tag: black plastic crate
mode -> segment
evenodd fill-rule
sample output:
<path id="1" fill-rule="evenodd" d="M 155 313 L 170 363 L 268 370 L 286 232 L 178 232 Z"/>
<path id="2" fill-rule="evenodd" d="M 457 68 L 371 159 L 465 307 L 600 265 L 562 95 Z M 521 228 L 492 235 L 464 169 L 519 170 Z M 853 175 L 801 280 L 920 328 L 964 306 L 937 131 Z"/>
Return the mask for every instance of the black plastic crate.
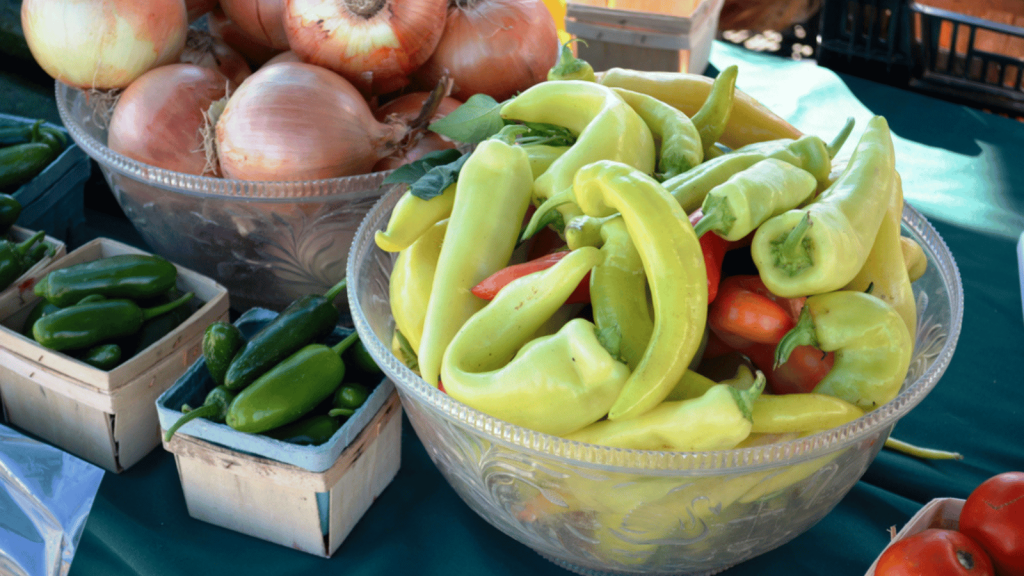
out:
<path id="1" fill-rule="evenodd" d="M 824 0 L 819 15 L 819 32 L 817 58 L 819 64 L 837 71 L 850 73 L 889 84 L 906 85 L 909 81 L 914 65 L 906 0 Z"/>

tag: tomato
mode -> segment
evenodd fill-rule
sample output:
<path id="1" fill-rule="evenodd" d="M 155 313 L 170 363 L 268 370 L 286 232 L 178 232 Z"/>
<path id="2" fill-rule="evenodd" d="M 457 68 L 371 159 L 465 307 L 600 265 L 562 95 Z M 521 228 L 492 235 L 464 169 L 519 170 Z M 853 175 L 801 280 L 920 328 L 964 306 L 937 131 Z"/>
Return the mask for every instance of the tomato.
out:
<path id="1" fill-rule="evenodd" d="M 1024 472 L 1006 472 L 990 478 L 978 486 L 967 498 L 959 519 L 959 530 L 979 543 L 991 558 L 998 576 L 1024 576 Z"/>
<path id="2" fill-rule="evenodd" d="M 876 564 L 875 576 L 993 576 L 992 562 L 981 547 L 967 536 L 954 530 L 928 529 L 891 544 L 883 553 Z"/>

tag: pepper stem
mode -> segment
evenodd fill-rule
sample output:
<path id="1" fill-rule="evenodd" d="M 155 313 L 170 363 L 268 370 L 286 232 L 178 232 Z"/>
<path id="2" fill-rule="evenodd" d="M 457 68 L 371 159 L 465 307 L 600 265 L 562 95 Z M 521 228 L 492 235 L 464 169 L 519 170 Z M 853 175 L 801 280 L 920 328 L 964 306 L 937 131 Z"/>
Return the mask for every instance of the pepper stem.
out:
<path id="1" fill-rule="evenodd" d="M 356 411 L 352 409 L 342 408 L 336 408 L 328 411 L 328 416 L 332 417 L 345 416 L 352 416 Z"/>
<path id="2" fill-rule="evenodd" d="M 570 44 L 574 42 L 579 42 L 588 45 L 585 40 L 578 38 L 572 38 L 561 45 L 559 62 L 548 71 L 548 81 L 565 80 L 582 80 L 593 81 L 596 79 L 591 65 L 587 62 L 576 57 L 573 53 Z"/>
<path id="3" fill-rule="evenodd" d="M 357 332 L 353 331 L 340 342 L 331 348 L 333 352 L 339 355 L 343 354 L 349 347 L 357 341 L 359 337 Z"/>
<path id="4" fill-rule="evenodd" d="M 804 345 L 809 345 L 818 347 L 819 343 L 816 334 L 814 321 L 810 313 L 809 307 L 805 305 L 802 309 L 797 323 L 789 332 L 785 334 L 778 344 L 776 349 L 773 369 L 776 369 L 786 362 L 794 349 L 799 346 Z"/>
<path id="5" fill-rule="evenodd" d="M 158 306 L 142 310 L 144 320 L 148 320 L 155 317 L 162 315 L 171 311 L 192 299 L 194 295 L 192 292 L 189 292 L 172 302 Z"/>
<path id="6" fill-rule="evenodd" d="M 804 216 L 796 226 L 785 236 L 772 241 L 775 259 L 775 266 L 793 276 L 814 264 L 805 242 L 810 242 L 806 238 L 807 233 L 813 224 L 809 213 L 805 211 Z"/>
<path id="7" fill-rule="evenodd" d="M 694 226 L 694 230 L 698 238 L 699 238 L 709 231 L 714 231 L 720 236 L 727 236 L 730 232 L 736 220 L 728 202 L 723 198 L 709 196 L 705 203 L 707 205 L 701 218 Z"/>
<path id="8" fill-rule="evenodd" d="M 834 159 L 836 155 L 852 132 L 855 122 L 853 117 L 849 117 L 841 131 L 836 136 L 827 146 L 828 155 L 830 159 Z"/>
<path id="9" fill-rule="evenodd" d="M 23 256 L 31 249 L 33 245 L 45 236 L 46 232 L 45 230 L 38 231 L 29 238 L 20 244 L 17 245 L 17 249 L 19 253 Z"/>
<path id="10" fill-rule="evenodd" d="M 347 288 L 347 277 L 343 277 L 340 281 L 325 293 L 324 298 L 329 302 L 333 302 L 336 297 L 344 290 Z"/>
<path id="11" fill-rule="evenodd" d="M 554 209 L 559 206 L 567 203 L 574 202 L 575 196 L 571 187 L 553 195 L 542 203 L 533 214 L 529 222 L 521 234 L 518 243 L 520 243 L 532 237 L 539 230 L 554 221 L 557 215 Z"/>
<path id="12" fill-rule="evenodd" d="M 194 419 L 199 418 L 208 418 L 216 415 L 220 412 L 221 407 L 215 404 L 207 404 L 196 409 L 189 411 L 180 418 L 169 428 L 164 437 L 164 440 L 169 442 L 175 433 L 180 427 Z"/>
<path id="13" fill-rule="evenodd" d="M 729 387 L 732 394 L 740 411 L 745 419 L 752 422 L 752 414 L 754 403 L 766 387 L 766 378 L 763 372 L 757 369 L 755 379 L 751 385 L 745 390 L 741 390 L 734 387 Z"/>

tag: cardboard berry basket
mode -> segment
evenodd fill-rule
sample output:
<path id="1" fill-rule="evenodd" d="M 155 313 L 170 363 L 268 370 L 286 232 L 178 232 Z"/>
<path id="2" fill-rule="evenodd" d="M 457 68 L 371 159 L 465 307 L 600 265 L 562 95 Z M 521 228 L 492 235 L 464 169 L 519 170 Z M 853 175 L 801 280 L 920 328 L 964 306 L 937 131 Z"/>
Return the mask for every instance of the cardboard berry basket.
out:
<path id="1" fill-rule="evenodd" d="M 33 285 L 53 270 L 120 254 L 147 254 L 142 250 L 105 238 L 97 238 L 29 276 L 17 301 L 0 307 L 0 396 L 9 423 L 46 440 L 58 447 L 113 472 L 121 472 L 137 462 L 160 444 L 158 417 L 154 405 L 155 398 L 174 383 L 200 355 L 203 332 L 210 323 L 228 318 L 228 290 L 212 280 L 178 265 L 177 288 L 183 292 L 194 292 L 194 298 L 186 304 L 192 313 L 185 321 L 161 339 L 109 371 L 100 370 L 59 352 L 44 347 L 22 333 L 26 318 L 40 299 L 32 290 Z"/>
<path id="2" fill-rule="evenodd" d="M 891 540 L 886 549 L 894 543 L 910 536 L 931 528 L 953 530 L 958 530 L 959 516 L 966 500 L 951 498 L 940 498 L 932 500 L 920 509 Z M 874 576 L 878 561 L 885 549 L 883 549 L 867 571 L 866 576 Z"/>
<path id="3" fill-rule="evenodd" d="M 189 515 L 200 520 L 321 557 L 329 557 L 334 553 L 370 506 L 395 477 L 400 466 L 402 409 L 393 383 L 385 378 L 375 387 L 363 405 L 321 446 L 298 446 L 257 434 L 247 434 L 205 419 L 195 419 L 182 426 L 168 442 L 163 447 L 174 454 Z M 167 430 L 182 416 L 181 405 L 200 406 L 213 383 L 202 357 L 156 402 L 162 429 Z M 278 314 L 256 307 L 246 312 L 234 323 L 248 339 Z M 336 328 L 330 340 L 340 341 L 349 330 Z"/>
<path id="4" fill-rule="evenodd" d="M 0 315 L 5 311 L 15 309 L 24 303 L 25 299 L 32 297 L 32 289 L 39 272 L 66 255 L 66 246 L 63 242 L 46 234 L 40 241 L 49 244 L 54 252 L 45 256 L 27 270 L 7 287 L 0 287 Z M 16 225 L 11 227 L 7 238 L 16 243 L 20 243 L 28 239 L 37 232 L 23 228 Z"/>

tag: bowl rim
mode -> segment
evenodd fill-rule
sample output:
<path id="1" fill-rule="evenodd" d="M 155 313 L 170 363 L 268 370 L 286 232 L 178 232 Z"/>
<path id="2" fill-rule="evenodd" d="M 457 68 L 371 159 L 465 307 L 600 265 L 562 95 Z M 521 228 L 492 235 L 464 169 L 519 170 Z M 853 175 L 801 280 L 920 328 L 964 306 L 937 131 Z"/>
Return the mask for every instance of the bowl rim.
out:
<path id="1" fill-rule="evenodd" d="M 357 194 L 385 191 L 392 185 L 383 182 L 394 170 L 326 179 L 298 181 L 251 181 L 196 175 L 164 169 L 132 159 L 114 151 L 87 132 L 78 119 L 70 112 L 69 103 L 75 95 L 86 94 L 83 90 L 55 80 L 55 97 L 59 115 L 67 131 L 82 150 L 105 169 L 109 169 L 144 183 L 173 188 L 175 193 L 204 198 L 228 198 L 259 202 L 276 203 L 321 202 Z"/>
<path id="2" fill-rule="evenodd" d="M 578 466 L 629 473 L 684 473 L 688 475 L 717 475 L 724 471 L 746 472 L 750 469 L 792 464 L 824 456 L 875 436 L 914 408 L 935 386 L 950 363 L 962 328 L 963 310 L 963 286 L 958 267 L 946 243 L 924 215 L 905 202 L 902 223 L 911 227 L 925 242 L 925 249 L 933 255 L 941 274 L 956 280 L 949 286 L 948 297 L 952 311 L 947 339 L 930 366 L 891 401 L 847 424 L 808 436 L 769 444 L 725 450 L 680 452 L 615 448 L 571 440 L 521 427 L 489 415 L 461 403 L 427 383 L 393 355 L 390 344 L 382 343 L 364 316 L 358 288 L 348 290 L 349 306 L 355 327 L 370 353 L 392 379 L 403 396 L 408 395 L 433 410 L 441 413 L 447 421 L 493 442 L 548 459 L 560 458 Z M 385 254 L 374 243 L 371 227 L 380 228 L 402 191 L 392 190 L 382 196 L 367 213 L 356 232 L 348 256 L 346 271 L 350 286 L 358 286 L 356 267 L 362 252 L 368 256 L 373 250 Z"/>

